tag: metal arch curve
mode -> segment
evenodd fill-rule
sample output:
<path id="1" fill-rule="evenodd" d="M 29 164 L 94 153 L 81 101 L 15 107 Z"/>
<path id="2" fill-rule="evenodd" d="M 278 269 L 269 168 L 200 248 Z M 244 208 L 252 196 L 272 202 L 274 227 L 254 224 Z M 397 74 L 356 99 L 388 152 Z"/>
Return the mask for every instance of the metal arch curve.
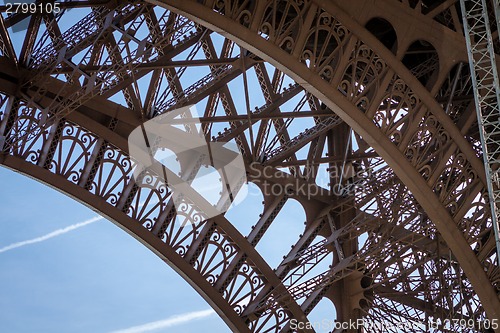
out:
<path id="1" fill-rule="evenodd" d="M 12 170 L 34 179 L 67 195 L 97 212 L 125 231 L 167 263 L 195 289 L 216 311 L 232 331 L 239 332 L 251 332 L 248 326 L 231 305 L 216 288 L 173 248 L 152 232 L 139 223 L 124 212 L 110 204 L 103 198 L 88 191 L 82 191 L 81 187 L 50 171 L 27 161 L 20 156 L 10 155 L 0 155 L 0 164 Z M 241 254 L 249 258 L 256 271 L 280 292 L 287 293 L 276 275 L 266 262 L 241 234 L 222 216 L 212 218 L 226 235 L 230 235 L 231 240 L 236 243 L 242 252 Z M 287 309 L 299 320 L 306 322 L 307 318 L 296 303 L 286 302 Z M 302 332 L 314 332 L 306 329 Z"/>
<path id="2" fill-rule="evenodd" d="M 209 7 L 214 6 L 213 2 L 200 3 L 195 1 L 173 0 L 151 0 L 152 3 L 166 6 L 239 43 L 275 65 L 323 101 L 347 123 L 369 142 L 393 169 L 398 176 L 411 191 L 434 223 L 451 249 L 473 285 L 489 317 L 500 318 L 500 301 L 488 277 L 450 214 L 438 199 L 430 186 L 393 143 L 377 128 L 373 122 L 357 109 L 338 91 L 334 89 L 322 78 L 308 69 L 297 57 L 294 51 L 286 52 L 275 44 L 267 41 L 258 34 L 259 22 L 250 20 L 243 25 L 232 18 L 238 14 L 238 6 L 232 7 L 236 12 L 228 12 L 224 15 Z M 355 35 L 362 35 L 363 41 L 368 44 L 386 60 L 391 68 L 413 89 L 450 133 L 456 144 L 469 161 L 484 185 L 484 174 L 481 163 L 472 148 L 431 96 L 416 81 L 395 59 L 374 37 L 369 35 L 332 2 L 314 4 L 315 9 L 320 6 L 350 28 Z M 260 20 L 265 2 L 259 1 L 255 3 L 256 13 L 251 13 Z M 230 0 L 223 3 L 230 6 Z"/>
<path id="3" fill-rule="evenodd" d="M 171 267 L 183 278 L 206 300 L 225 322 L 231 330 L 239 332 L 250 332 L 249 328 L 217 290 L 186 261 L 170 247 L 135 220 L 123 212 L 110 205 L 102 198 L 87 191 L 82 191 L 81 187 L 66 180 L 61 181 L 60 177 L 43 168 L 37 166 L 26 161 L 22 158 L 10 155 L 6 155 L 1 157 L 1 164 L 7 168 L 22 174 L 36 180 L 65 194 L 94 210 L 125 231 L 167 263 Z"/>
<path id="4" fill-rule="evenodd" d="M 161 237 L 161 232 L 145 226 L 144 221 L 134 218 L 118 207 L 120 199 L 112 201 L 101 194 L 93 193 L 90 189 L 83 190 L 81 185 L 38 164 L 44 153 L 40 153 L 37 158 L 26 161 L 26 154 L 17 155 L 0 153 L 0 164 L 36 180 L 66 194 L 104 216 L 152 251 L 168 264 L 192 286 L 212 306 L 234 332 L 251 332 L 247 322 L 235 309 L 235 304 L 231 304 L 221 291 L 220 281 L 209 281 L 206 275 L 202 275 L 193 262 L 193 256 L 198 256 L 187 248 L 181 253 Z M 275 293 L 288 294 L 280 279 L 264 259 L 243 235 L 223 216 L 217 216 L 197 230 L 191 245 L 193 249 L 204 247 L 214 234 L 215 224 L 220 231 L 221 244 L 230 241 L 237 250 L 236 256 L 241 257 L 244 265 L 251 265 L 250 270 L 255 274 L 248 279 L 261 279 L 260 287 L 271 287 Z M 79 110 L 75 110 L 62 122 L 64 127 L 77 127 L 88 130 L 88 134 L 106 142 L 111 148 L 128 159 L 127 133 L 117 133 Z M 132 114 L 131 110 L 124 111 L 124 107 L 97 96 L 88 106 L 93 112 L 105 114 L 111 110 L 122 110 L 121 114 Z M 307 322 L 307 317 L 294 299 L 290 297 L 283 306 L 293 317 L 303 322 Z M 117 121 L 133 128 L 140 125 L 140 120 L 132 117 L 125 117 Z M 54 79 L 50 79 L 49 95 L 64 83 Z M 326 204 L 313 198 L 311 204 L 321 207 Z M 224 277 L 231 282 L 232 275 L 239 275 L 237 270 Z M 129 187 L 133 180 L 131 176 L 125 187 Z M 70 155 L 64 157 L 68 162 L 74 158 Z M 249 294 L 256 296 L 259 288 Z M 47 142 L 41 135 L 37 140 Z M 128 193 L 124 190 L 121 197 L 126 197 Z M 302 332 L 315 332 L 305 328 Z M 85 170 L 79 169 L 82 178 Z M 79 155 L 80 151 L 76 150 L 72 154 Z M 228 258 L 234 261 L 234 256 Z"/>

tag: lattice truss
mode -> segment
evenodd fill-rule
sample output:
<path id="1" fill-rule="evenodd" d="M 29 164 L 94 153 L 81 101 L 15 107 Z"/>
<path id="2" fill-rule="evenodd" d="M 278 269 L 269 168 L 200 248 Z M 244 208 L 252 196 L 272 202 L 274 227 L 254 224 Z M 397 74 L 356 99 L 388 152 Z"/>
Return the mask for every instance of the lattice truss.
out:
<path id="1" fill-rule="evenodd" d="M 212 292 L 213 301 L 229 322 L 242 323 L 252 332 L 292 332 L 291 319 L 305 320 L 323 298 L 333 301 L 331 317 L 339 322 L 361 318 L 384 325 L 382 329 L 372 328 L 373 332 L 399 332 L 398 322 L 414 322 L 411 332 L 476 332 L 486 316 L 482 303 L 456 257 L 415 197 L 368 141 L 353 130 L 322 101 L 269 62 L 194 21 L 163 8 L 143 1 L 118 2 L 93 0 L 64 2 L 60 13 L 2 15 L 0 19 L 1 85 L 0 162 L 70 192 L 103 212 L 147 244 L 149 238 L 160 240 L 174 267 L 180 259 L 190 282 Z M 261 7 L 260 23 L 252 25 L 261 37 L 298 56 L 298 61 L 340 92 L 347 103 L 364 113 L 416 169 L 448 212 L 470 247 L 496 292 L 500 291 L 500 272 L 497 266 L 486 188 L 469 157 L 482 158 L 468 66 L 461 62 L 444 73 L 439 64 L 441 53 L 426 42 L 415 43 L 399 54 L 394 35 L 381 20 L 369 21 L 365 26 L 378 40 L 379 49 L 369 45 L 333 15 L 307 1 L 267 1 L 261 6 L 254 6 L 252 1 L 205 2 L 209 10 L 230 15 L 245 28 L 254 23 L 251 12 Z M 159 180 L 154 168 L 135 180 L 132 175 L 136 163 L 129 158 L 126 140 L 131 131 L 145 121 L 180 106 L 195 104 L 201 115 L 201 132 L 211 141 L 236 143 L 248 166 L 248 178 L 263 191 L 262 214 L 247 234 L 243 234 L 224 216 L 201 221 L 193 203 L 184 197 L 183 209 L 175 210 L 169 187 Z M 307 210 L 304 230 L 276 268 L 265 263 L 266 254 L 254 250 L 288 202 L 295 199 Z M 459 6 L 456 1 L 387 1 L 387 5 L 428 17 L 456 34 L 461 34 Z M 411 84 L 389 65 L 379 48 L 389 48 L 416 80 Z M 430 320 L 461 319 L 472 320 L 476 327 L 429 327 Z M 306 11 L 309 28 L 298 48 L 299 20 Z M 466 139 L 465 149 L 442 121 L 446 118 Z M 425 91 L 441 108 L 431 108 L 420 91 Z M 196 174 L 201 166 L 181 165 L 181 171 Z M 279 195 L 264 192 L 267 184 L 282 188 Z M 11 28 L 28 21 L 25 31 L 14 33 Z M 316 193 L 307 195 L 298 190 L 305 185 Z M 273 170 L 271 176 L 258 170 Z"/>

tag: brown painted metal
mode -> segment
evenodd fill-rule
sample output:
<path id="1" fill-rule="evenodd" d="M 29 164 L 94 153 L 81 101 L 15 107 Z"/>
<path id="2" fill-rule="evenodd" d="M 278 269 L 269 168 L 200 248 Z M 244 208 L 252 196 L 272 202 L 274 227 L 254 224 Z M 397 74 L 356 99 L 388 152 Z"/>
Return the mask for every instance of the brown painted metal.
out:
<path id="1" fill-rule="evenodd" d="M 57 22 L 57 15 L 31 15 L 20 55 L 16 55 L 7 29 L 23 17 L 16 15 L 0 19 L 0 163 L 56 188 L 95 209 L 143 243 L 179 272 L 216 310 L 234 332 L 293 332 L 292 319 L 304 322 L 324 297 L 336 304 L 331 315 L 339 322 L 361 319 L 393 325 L 405 321 L 421 324 L 412 331 L 427 332 L 429 320 L 473 319 L 477 325 L 488 319 L 500 319 L 500 270 L 496 263 L 481 154 L 468 68 L 460 64 L 468 60 L 456 1 L 379 0 L 323 1 L 152 0 L 147 2 L 75 1 L 68 4 L 74 11 L 88 8 L 88 15 L 67 32 Z M 218 142 L 234 141 L 244 156 L 249 180 L 263 192 L 262 213 L 248 234 L 244 234 L 222 215 L 204 222 L 181 226 L 177 219 L 193 220 L 197 217 L 174 211 L 170 190 L 156 178 L 157 164 L 143 179 L 149 178 L 148 186 L 139 186 L 132 176 L 134 163 L 128 155 L 127 139 L 132 130 L 153 116 L 193 103 L 203 104 L 202 129 L 207 138 Z M 278 267 L 271 267 L 256 247 L 292 198 L 302 204 L 306 218 L 303 231 Z M 314 277 L 311 273 L 326 263 L 329 268 Z M 452 330 L 479 331 L 478 326 L 469 330 L 455 326 Z M 337 184 L 353 191 L 339 193 Z"/>

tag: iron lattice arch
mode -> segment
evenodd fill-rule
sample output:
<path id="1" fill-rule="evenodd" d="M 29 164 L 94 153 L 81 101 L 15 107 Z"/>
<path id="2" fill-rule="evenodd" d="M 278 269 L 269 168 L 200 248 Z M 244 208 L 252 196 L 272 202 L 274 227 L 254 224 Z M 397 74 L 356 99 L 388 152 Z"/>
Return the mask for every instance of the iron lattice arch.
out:
<path id="1" fill-rule="evenodd" d="M 60 13 L 2 15 L 0 20 L 1 58 L 0 163 L 56 188 L 98 211 L 143 243 L 179 272 L 214 308 L 234 332 L 313 332 L 315 328 L 294 329 L 292 319 L 303 322 L 323 298 L 333 301 L 332 316 L 339 322 L 364 318 L 375 332 L 398 332 L 398 323 L 411 321 L 414 332 L 487 332 L 486 319 L 500 318 L 500 271 L 496 265 L 495 244 L 490 221 L 481 151 L 458 1 L 395 1 L 227 0 L 107 1 L 92 0 L 63 2 Z M 175 210 L 170 189 L 159 180 L 154 168 L 138 180 L 132 176 L 135 163 L 128 155 L 127 139 L 132 130 L 149 119 L 179 107 L 196 103 L 204 135 L 211 141 L 236 143 L 247 165 L 248 179 L 263 192 L 262 212 L 247 233 L 223 215 L 191 224 L 179 223 L 194 220 L 192 213 Z M 278 266 L 272 268 L 256 248 L 288 201 L 298 200 L 307 215 L 303 230 Z M 475 324 L 431 328 L 430 321 L 461 318 Z M 192 165 L 181 165 L 182 171 L 197 172 Z M 15 29 L 27 21 L 27 29 L 14 34 Z M 314 195 L 299 190 L 305 186 L 314 190 Z M 270 186 L 281 191 L 268 192 Z"/>

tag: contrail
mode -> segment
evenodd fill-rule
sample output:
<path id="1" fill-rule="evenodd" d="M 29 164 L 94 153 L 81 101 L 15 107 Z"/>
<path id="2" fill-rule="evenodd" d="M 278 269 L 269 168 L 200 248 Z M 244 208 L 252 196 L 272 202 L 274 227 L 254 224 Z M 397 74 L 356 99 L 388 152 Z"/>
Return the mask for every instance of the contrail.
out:
<path id="1" fill-rule="evenodd" d="M 61 235 L 82 227 L 86 226 L 90 224 L 99 221 L 105 218 L 101 216 L 97 216 L 85 221 L 68 226 L 64 228 L 58 229 L 43 236 L 32 239 L 14 243 L 6 246 L 0 249 L 0 254 L 17 248 L 32 244 L 38 243 Z M 145 202 L 139 203 L 139 207 L 145 206 Z M 153 204 L 157 202 L 150 202 L 147 206 Z"/>
<path id="2" fill-rule="evenodd" d="M 207 309 L 207 310 L 185 313 L 186 314 L 175 315 L 163 320 L 148 323 L 141 325 L 128 328 L 111 332 L 109 333 L 139 333 L 148 332 L 160 329 L 172 327 L 184 324 L 190 321 L 202 319 L 210 316 L 216 313 L 213 309 Z"/>
<path id="3" fill-rule="evenodd" d="M 85 221 L 68 226 L 64 228 L 58 229 L 45 235 L 32 239 L 14 243 L 6 246 L 0 249 L 0 253 L 2 253 L 21 247 L 32 244 L 38 243 L 58 236 L 69 232 L 74 230 L 85 226 L 100 220 L 105 219 L 100 216 L 96 216 L 92 218 Z"/>

